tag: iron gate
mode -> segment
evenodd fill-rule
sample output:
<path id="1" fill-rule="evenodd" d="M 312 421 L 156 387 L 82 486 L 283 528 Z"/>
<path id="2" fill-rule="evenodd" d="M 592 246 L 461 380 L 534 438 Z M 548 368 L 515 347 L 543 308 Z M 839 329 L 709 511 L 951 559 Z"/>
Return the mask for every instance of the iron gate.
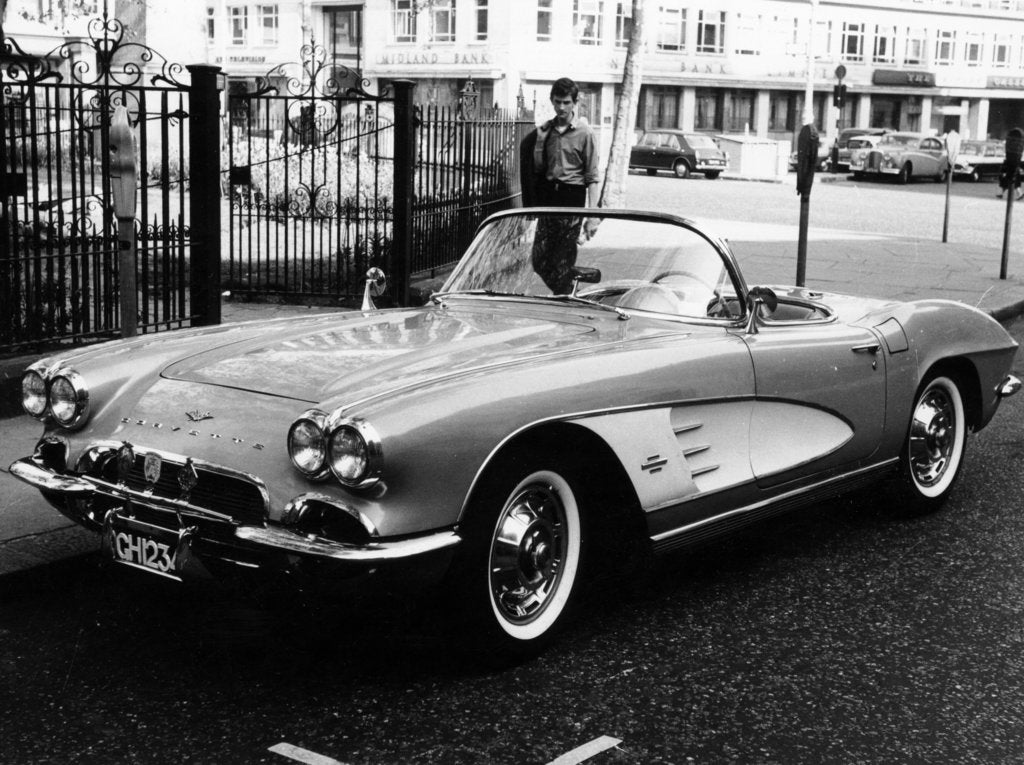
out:
<path id="1" fill-rule="evenodd" d="M 228 233 L 229 267 L 225 286 L 235 292 L 329 297 L 353 300 L 360 296 L 368 266 L 379 265 L 395 273 L 396 252 L 395 231 L 404 229 L 402 198 L 407 181 L 396 159 L 396 131 L 410 119 L 400 97 L 388 91 L 376 96 L 365 91 L 356 74 L 329 61 L 324 47 L 310 43 L 301 49 L 301 62 L 277 66 L 257 81 L 255 92 L 228 92 L 228 142 L 230 218 Z"/>
<path id="2" fill-rule="evenodd" d="M 129 321 L 142 333 L 219 321 L 219 303 L 213 308 L 208 291 L 210 263 L 219 261 L 219 237 L 210 237 L 211 219 L 199 225 L 208 262 L 192 264 L 197 236 L 190 209 L 209 207 L 210 188 L 217 195 L 217 94 L 214 68 L 175 65 L 142 44 L 124 42 L 124 25 L 105 14 L 89 23 L 89 40 L 64 44 L 43 57 L 28 56 L 14 39 L 5 39 L 0 71 L 3 159 L 2 163 L 0 285 L 0 351 L 38 349 L 66 342 L 82 342 L 120 335 Z M 111 120 L 118 106 L 127 109 L 138 166 L 138 189 L 132 241 L 119 242 L 112 204 Z M 137 316 L 121 316 L 119 288 L 119 249 L 135 247 Z M 195 173 L 195 160 L 210 162 L 208 149 L 189 152 L 198 129 L 213 146 L 213 171 Z"/>

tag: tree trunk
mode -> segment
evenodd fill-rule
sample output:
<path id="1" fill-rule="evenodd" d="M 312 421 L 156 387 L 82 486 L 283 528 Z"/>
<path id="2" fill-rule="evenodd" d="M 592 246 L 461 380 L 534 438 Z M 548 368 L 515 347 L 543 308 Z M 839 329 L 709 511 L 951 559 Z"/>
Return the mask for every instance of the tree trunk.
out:
<path id="1" fill-rule="evenodd" d="M 632 0 L 632 31 L 626 54 L 620 97 L 617 101 L 609 157 L 599 201 L 600 207 L 622 207 L 625 203 L 625 185 L 628 174 L 630 150 L 634 142 L 633 131 L 635 124 L 640 90 L 642 62 L 645 44 L 644 37 L 644 17 L 647 0 Z"/>

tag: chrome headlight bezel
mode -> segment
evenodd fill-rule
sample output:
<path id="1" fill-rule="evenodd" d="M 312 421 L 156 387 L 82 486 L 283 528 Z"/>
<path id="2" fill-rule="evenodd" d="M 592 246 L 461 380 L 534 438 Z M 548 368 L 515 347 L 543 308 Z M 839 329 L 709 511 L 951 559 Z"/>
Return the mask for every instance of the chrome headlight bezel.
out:
<path id="1" fill-rule="evenodd" d="M 49 414 L 59 426 L 66 429 L 73 429 L 81 425 L 88 416 L 89 406 L 89 392 L 84 379 L 79 373 L 70 369 L 57 369 L 50 378 L 47 387 L 47 401 Z M 66 384 L 68 392 L 59 402 L 55 403 L 55 392 L 59 392 Z"/>
<path id="2" fill-rule="evenodd" d="M 296 419 L 289 428 L 287 439 L 287 450 L 292 463 L 299 472 L 313 480 L 321 480 L 327 477 L 331 472 L 328 463 L 328 434 L 326 429 L 327 413 L 317 409 L 309 409 Z M 320 456 L 315 462 L 303 461 L 297 458 L 300 447 L 297 444 L 297 435 L 301 429 L 307 429 L 314 439 L 318 435 L 322 443 Z M 308 445 L 301 448 L 310 449 Z"/>
<path id="3" fill-rule="evenodd" d="M 378 483 L 383 473 L 383 450 L 381 440 L 377 432 L 367 421 L 360 418 L 344 417 L 337 413 L 329 418 L 326 428 L 327 434 L 327 463 L 330 470 L 338 481 L 347 487 L 355 489 L 366 489 Z M 346 465 L 345 460 L 355 463 Z"/>

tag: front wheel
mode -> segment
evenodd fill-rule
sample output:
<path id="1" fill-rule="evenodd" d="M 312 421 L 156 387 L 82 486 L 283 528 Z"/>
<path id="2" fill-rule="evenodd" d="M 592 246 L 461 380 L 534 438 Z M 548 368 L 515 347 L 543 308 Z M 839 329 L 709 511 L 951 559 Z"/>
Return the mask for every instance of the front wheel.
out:
<path id="1" fill-rule="evenodd" d="M 910 164 L 906 163 L 901 168 L 896 181 L 901 185 L 906 185 L 910 181 L 912 174 L 912 169 Z"/>
<path id="2" fill-rule="evenodd" d="M 909 511 L 918 513 L 929 512 L 939 509 L 948 497 L 958 478 L 963 465 L 966 448 L 967 425 L 962 394 L 956 382 L 949 377 L 939 375 L 931 378 L 922 386 L 915 400 L 908 434 L 901 456 L 900 484 L 902 504 Z"/>
<path id="3" fill-rule="evenodd" d="M 582 581 L 592 543 L 586 518 L 581 508 L 583 489 L 573 470 L 556 458 L 532 459 L 529 464 L 513 470 L 511 461 L 485 481 L 468 510 L 463 529 L 464 549 L 453 567 L 449 591 L 456 595 L 455 606 L 461 611 L 472 646 L 500 659 L 530 656 L 541 650 L 567 621 L 581 600 Z"/>
<path id="4" fill-rule="evenodd" d="M 704 174 L 706 178 L 710 180 L 714 180 L 718 178 L 721 172 L 716 170 L 714 171 L 706 171 Z"/>

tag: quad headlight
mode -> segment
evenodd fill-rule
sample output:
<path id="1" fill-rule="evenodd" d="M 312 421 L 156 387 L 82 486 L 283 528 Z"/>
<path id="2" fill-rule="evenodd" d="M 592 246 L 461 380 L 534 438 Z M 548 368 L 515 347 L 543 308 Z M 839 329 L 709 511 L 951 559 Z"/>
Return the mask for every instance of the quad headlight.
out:
<path id="1" fill-rule="evenodd" d="M 30 369 L 23 374 L 22 381 L 22 404 L 25 411 L 33 417 L 40 418 L 45 415 L 48 403 L 47 396 L 47 387 L 45 378 L 37 371 Z"/>
<path id="2" fill-rule="evenodd" d="M 354 488 L 365 488 L 379 481 L 382 465 L 382 452 L 380 440 L 376 432 L 366 421 L 359 419 L 342 419 L 332 424 L 328 445 L 328 460 L 332 473 L 345 485 Z"/>
<path id="3" fill-rule="evenodd" d="M 67 429 L 73 429 L 84 423 L 88 415 L 89 395 L 88 389 L 81 375 L 71 369 L 59 368 L 48 374 L 40 368 L 29 368 L 22 377 L 22 406 L 27 413 L 39 419 L 45 419 L 48 415 L 60 426 Z"/>
<path id="4" fill-rule="evenodd" d="M 382 452 L 381 443 L 376 430 L 363 419 L 342 417 L 339 412 L 329 416 L 319 410 L 310 410 L 302 414 L 291 426 L 288 434 L 288 450 L 290 458 L 297 469 L 311 479 L 321 479 L 332 473 L 343 484 L 351 488 L 368 488 L 379 480 L 382 469 Z"/>
<path id="5" fill-rule="evenodd" d="M 309 410 L 293 423 L 288 432 L 288 452 L 293 463 L 299 471 L 312 478 L 319 478 L 325 476 L 328 469 L 326 463 L 327 455 L 327 438 L 324 428 L 326 414 L 318 410 Z"/>

